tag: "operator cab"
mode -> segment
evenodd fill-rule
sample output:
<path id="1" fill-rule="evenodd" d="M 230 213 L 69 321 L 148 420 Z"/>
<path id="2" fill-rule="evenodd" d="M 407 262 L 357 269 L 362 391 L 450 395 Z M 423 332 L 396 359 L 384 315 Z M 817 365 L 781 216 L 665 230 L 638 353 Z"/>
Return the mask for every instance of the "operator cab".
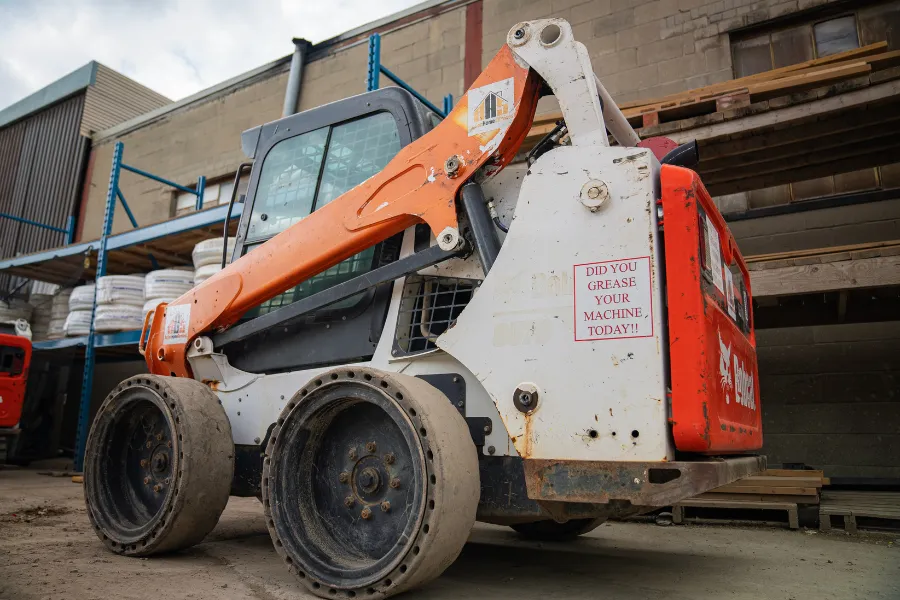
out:
<path id="1" fill-rule="evenodd" d="M 255 160 L 237 236 L 233 259 L 243 256 L 319 208 L 381 171 L 402 148 L 425 134 L 441 119 L 405 89 L 390 87 L 348 98 L 256 127 L 243 133 L 241 143 L 245 155 Z M 370 360 L 381 336 L 391 296 L 391 284 L 383 284 L 279 326 L 266 329 L 246 339 L 227 344 L 221 349 L 228 357 L 230 364 L 246 372 L 273 373 L 325 365 Z M 251 320 L 399 259 L 402 233 L 367 249 L 246 312 L 242 320 Z"/>

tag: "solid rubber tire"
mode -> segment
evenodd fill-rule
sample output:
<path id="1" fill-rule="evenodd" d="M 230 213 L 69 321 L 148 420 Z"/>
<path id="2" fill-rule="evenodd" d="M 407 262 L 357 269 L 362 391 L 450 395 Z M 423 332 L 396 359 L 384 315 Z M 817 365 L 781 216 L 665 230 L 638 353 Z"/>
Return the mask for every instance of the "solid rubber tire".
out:
<path id="1" fill-rule="evenodd" d="M 146 556 L 186 549 L 202 541 L 215 526 L 228 501 L 234 469 L 234 449 L 230 423 L 216 395 L 206 386 L 192 379 L 159 376 L 146 374 L 132 377 L 122 382 L 107 396 L 94 421 L 87 442 L 84 466 L 84 491 L 88 515 L 97 535 L 112 552 L 129 556 Z M 104 515 L 99 514 L 103 504 L 99 499 L 103 462 L 107 449 L 102 445 L 108 434 L 109 418 L 119 407 L 125 394 L 134 388 L 148 397 L 155 397 L 173 434 L 172 470 L 174 478 L 167 490 L 163 506 L 156 515 L 157 523 L 139 539 L 124 539 L 104 524 Z"/>
<path id="2" fill-rule="evenodd" d="M 286 405 L 270 435 L 263 467 L 263 501 L 267 525 L 277 553 L 300 582 L 310 593 L 324 598 L 339 597 L 384 598 L 421 586 L 438 577 L 459 555 L 474 524 L 480 493 L 480 485 L 477 452 L 464 419 L 443 393 L 421 379 L 364 367 L 341 367 L 320 375 L 304 387 Z M 297 556 L 296 546 L 280 538 L 274 519 L 279 518 L 272 505 L 291 502 L 291 498 L 279 498 L 275 483 L 280 469 L 290 470 L 293 465 L 279 463 L 285 452 L 279 444 L 281 430 L 288 427 L 291 416 L 306 398 L 318 390 L 348 381 L 369 386 L 392 400 L 405 413 L 421 445 L 427 479 L 421 483 L 433 507 L 424 511 L 423 519 L 413 540 L 417 553 L 410 551 L 376 581 L 357 587 L 343 585 L 339 582 L 317 579 L 303 569 L 304 556 Z"/>

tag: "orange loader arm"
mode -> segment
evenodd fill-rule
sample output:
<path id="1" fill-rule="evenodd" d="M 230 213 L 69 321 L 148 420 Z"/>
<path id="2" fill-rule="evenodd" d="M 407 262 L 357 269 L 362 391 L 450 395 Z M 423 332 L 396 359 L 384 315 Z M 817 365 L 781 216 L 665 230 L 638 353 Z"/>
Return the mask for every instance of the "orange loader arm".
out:
<path id="1" fill-rule="evenodd" d="M 168 305 L 162 304 L 146 316 L 140 346 L 151 374 L 191 377 L 186 354 L 190 344 L 200 335 L 229 328 L 248 310 L 352 256 L 420 222 L 427 223 L 435 236 L 446 244 L 459 243 L 456 198 L 460 187 L 483 165 L 500 170 L 513 159 L 532 125 L 542 80 L 530 67 L 518 64 L 510 47 L 504 45 L 448 116 L 435 129 L 402 149 L 384 170 L 301 220 Z M 473 90 L 498 84 L 514 93 L 505 115 L 499 108 L 494 122 L 468 104 Z M 459 165 L 457 171 L 445 169 L 445 163 L 454 156 Z M 469 122 L 471 113 L 476 128 Z"/>

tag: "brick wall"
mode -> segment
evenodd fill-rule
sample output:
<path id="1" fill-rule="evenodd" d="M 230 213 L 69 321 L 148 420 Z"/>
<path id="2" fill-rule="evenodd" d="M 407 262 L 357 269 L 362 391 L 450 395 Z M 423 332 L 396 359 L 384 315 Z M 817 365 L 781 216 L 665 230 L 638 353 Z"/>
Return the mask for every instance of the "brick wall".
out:
<path id="1" fill-rule="evenodd" d="M 659 97 L 731 79 L 732 71 L 728 31 L 826 3 L 830 0 L 504 0 L 484 0 L 483 65 L 489 61 L 505 41 L 507 32 L 518 21 L 554 16 L 567 19 L 572 25 L 576 39 L 587 46 L 595 70 L 610 93 L 620 102 Z"/>

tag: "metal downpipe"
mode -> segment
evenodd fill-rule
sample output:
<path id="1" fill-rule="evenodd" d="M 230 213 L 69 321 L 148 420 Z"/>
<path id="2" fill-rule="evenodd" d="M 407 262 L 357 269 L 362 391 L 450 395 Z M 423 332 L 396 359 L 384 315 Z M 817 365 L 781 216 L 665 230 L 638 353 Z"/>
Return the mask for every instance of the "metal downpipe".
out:
<path id="1" fill-rule="evenodd" d="M 310 44 L 307 40 L 300 38 L 294 38 L 293 41 L 295 47 L 293 52 L 285 95 L 282 117 L 285 117 L 294 114 L 298 111 L 300 94 L 302 82 L 302 75 L 308 49 Z"/>

